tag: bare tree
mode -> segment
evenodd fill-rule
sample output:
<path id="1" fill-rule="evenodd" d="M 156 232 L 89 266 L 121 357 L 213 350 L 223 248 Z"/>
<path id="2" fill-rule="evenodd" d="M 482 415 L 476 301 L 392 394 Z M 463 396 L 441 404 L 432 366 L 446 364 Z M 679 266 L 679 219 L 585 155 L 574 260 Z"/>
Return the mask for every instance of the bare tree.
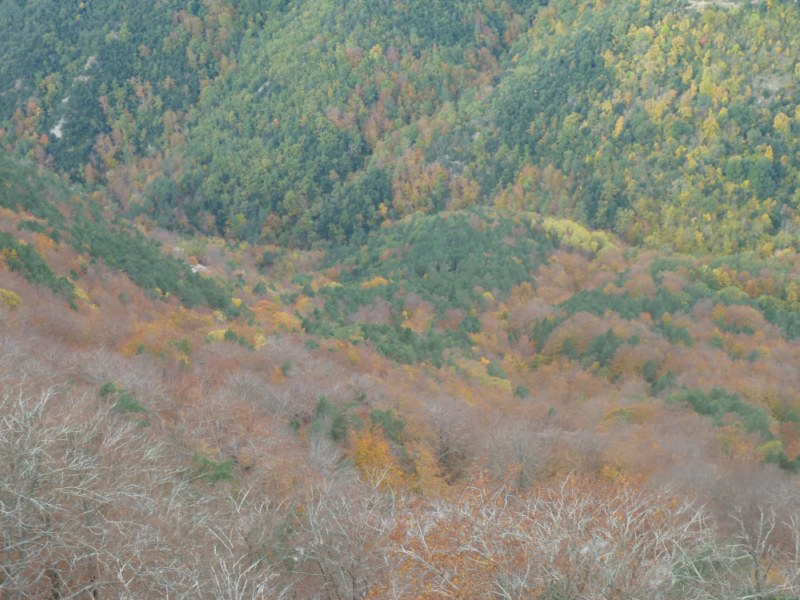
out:
<path id="1" fill-rule="evenodd" d="M 314 490 L 309 501 L 305 506 L 295 539 L 294 559 L 300 572 L 319 582 L 313 597 L 341 600 L 357 600 L 367 598 L 371 588 L 388 564 L 385 558 L 386 538 L 393 525 L 395 502 L 393 497 L 374 488 L 367 488 L 355 482 L 340 480 L 326 483 Z"/>
<path id="2" fill-rule="evenodd" d="M 408 520 L 400 543 L 394 550 L 399 569 L 408 586 L 427 598 L 571 598 L 584 600 L 626 598 L 709 598 L 702 586 L 695 585 L 691 572 L 714 536 L 701 509 L 663 493 L 646 492 L 629 488 L 616 489 L 591 482 L 568 480 L 561 486 L 536 489 L 524 496 L 510 494 L 506 488 L 490 493 L 478 487 L 458 504 L 439 502 Z M 401 587 L 395 580 L 390 587 Z"/>
<path id="3" fill-rule="evenodd" d="M 277 600 L 288 598 L 293 584 L 284 575 L 281 563 L 287 559 L 286 547 L 281 538 L 287 526 L 282 512 L 265 500 L 250 498 L 258 495 L 249 489 L 227 499 L 226 506 L 204 522 L 212 551 L 210 556 L 202 555 L 196 566 L 199 573 L 205 571 L 207 582 L 204 588 L 210 598 L 229 600 L 256 600 L 266 598 Z"/>
<path id="4" fill-rule="evenodd" d="M 795 506 L 787 509 L 785 497 L 777 505 L 767 500 L 751 506 L 737 506 L 729 516 L 734 524 L 733 542 L 730 547 L 732 557 L 737 566 L 731 579 L 736 576 L 741 598 L 760 600 L 777 597 L 797 597 L 800 593 L 800 513 Z M 788 497 L 796 502 L 797 494 Z"/>
<path id="5" fill-rule="evenodd" d="M 180 469 L 166 456 L 165 449 L 138 431 L 136 424 L 126 422 L 96 400 L 72 396 L 63 389 L 48 389 L 38 394 L 19 387 L 6 387 L 0 394 L 0 547 L 0 594 L 10 598 L 132 598 L 157 595 L 179 596 L 194 588 L 192 568 L 184 558 L 188 537 L 179 535 L 179 522 L 192 529 L 185 503 L 186 493 L 180 486 Z"/>

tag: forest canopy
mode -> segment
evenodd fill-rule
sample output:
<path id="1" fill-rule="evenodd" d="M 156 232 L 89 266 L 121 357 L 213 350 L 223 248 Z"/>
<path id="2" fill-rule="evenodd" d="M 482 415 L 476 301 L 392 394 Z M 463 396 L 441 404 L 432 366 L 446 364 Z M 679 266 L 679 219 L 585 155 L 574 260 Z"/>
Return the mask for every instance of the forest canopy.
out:
<path id="1" fill-rule="evenodd" d="M 800 212 L 799 6 L 796 1 L 696 0 L 208 0 L 108 1 L 0 0 L 0 463 L 0 597 L 383 598 L 800 598 Z"/>
<path id="2" fill-rule="evenodd" d="M 152 7 L 122 2 L 0 2 L 3 55 L 9 57 L 0 68 L 0 117 L 7 145 L 91 185 L 106 184 L 126 213 L 177 229 L 307 247 L 326 240 L 351 241 L 407 214 L 483 205 L 531 210 L 615 232 L 630 243 L 665 244 L 682 251 L 757 252 L 765 256 L 797 242 L 800 170 L 797 38 L 800 10 L 795 2 L 582 1 L 518 2 L 485 0 L 420 2 L 255 2 L 214 0 L 157 3 Z"/>

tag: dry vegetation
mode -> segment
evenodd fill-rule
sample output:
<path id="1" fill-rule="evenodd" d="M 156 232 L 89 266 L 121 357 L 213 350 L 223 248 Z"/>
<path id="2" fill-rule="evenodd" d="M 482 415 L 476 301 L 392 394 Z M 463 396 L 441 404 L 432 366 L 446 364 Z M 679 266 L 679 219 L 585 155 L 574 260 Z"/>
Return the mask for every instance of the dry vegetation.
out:
<path id="1" fill-rule="evenodd" d="M 472 350 L 456 350 L 441 368 L 424 361 L 404 365 L 384 357 L 370 342 L 304 334 L 297 313 L 326 305 L 290 265 L 303 265 L 319 290 L 343 277 L 342 272 L 320 267 L 319 257 L 286 254 L 268 276 L 257 269 L 258 253 L 209 240 L 205 251 L 241 282 L 232 292 L 249 310 L 235 316 L 152 297 L 100 262 L 90 265 L 78 282 L 85 295 L 73 309 L 60 297 L 6 269 L 0 271 L 2 339 L 0 351 L 3 551 L 0 555 L 0 588 L 6 598 L 76 597 L 343 598 L 699 598 L 790 597 L 799 593 L 797 478 L 764 459 L 779 446 L 789 461 L 800 452 L 796 423 L 779 418 L 796 407 L 798 346 L 750 306 L 703 299 L 672 314 L 572 311 L 564 302 L 593 289 L 613 298 L 655 298 L 663 287 L 678 292 L 704 267 L 702 261 L 685 259 L 652 277 L 655 253 L 553 251 L 533 280 L 487 298 L 484 293 Z M 715 421 L 671 399 L 682 388 L 710 393 L 720 385 L 768 413 L 769 440 L 730 411 Z M 409 294 L 399 310 L 425 313 L 428 326 L 446 331 L 453 310 L 439 313 L 420 296 Z M 362 323 L 393 322 L 395 308 L 384 299 L 367 309 L 354 306 L 346 326 Z M 704 271 L 744 289 L 782 285 L 763 272 L 754 280 L 717 268 Z M 48 257 L 56 273 L 81 258 L 67 248 Z M 692 344 L 670 339 L 664 321 L 686 330 Z M 548 318 L 561 320 L 538 342 L 534 324 Z M 607 357 L 597 347 L 597 338 L 613 340 Z M 657 391 L 653 383 L 670 372 L 668 389 Z M 787 255 L 784 267 L 793 273 L 797 259 Z M 259 283 L 270 285 L 265 295 L 252 292 Z"/>

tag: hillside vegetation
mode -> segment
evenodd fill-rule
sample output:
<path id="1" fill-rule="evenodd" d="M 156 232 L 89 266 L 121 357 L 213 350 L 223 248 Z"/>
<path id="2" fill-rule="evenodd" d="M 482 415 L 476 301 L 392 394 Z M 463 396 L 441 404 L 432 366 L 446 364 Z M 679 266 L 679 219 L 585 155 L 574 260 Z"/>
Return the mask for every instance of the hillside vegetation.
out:
<path id="1" fill-rule="evenodd" d="M 278 241 L 304 247 L 320 240 L 347 240 L 407 214 L 481 205 L 505 206 L 574 219 L 594 227 L 612 230 L 632 243 L 666 244 L 680 250 L 732 253 L 751 249 L 766 256 L 797 241 L 798 181 L 798 6 L 793 2 L 688 3 L 683 0 L 603 2 L 555 0 L 549 3 L 465 1 L 247 3 L 210 0 L 182 5 L 161 1 L 152 9 L 125 2 L 66 4 L 45 0 L 2 3 L 5 62 L 0 73 L 0 119 L 5 120 L 6 142 L 89 183 L 105 181 L 128 215 L 144 215 L 160 224 L 255 241 Z"/>
<path id="2" fill-rule="evenodd" d="M 4 465 L 0 477 L 3 531 L 1 591 L 20 590 L 29 597 L 102 589 L 117 595 L 219 597 L 234 589 L 250 598 L 325 597 L 327 593 L 366 598 L 417 596 L 517 597 L 607 597 L 593 592 L 612 586 L 625 597 L 745 597 L 759 590 L 792 594 L 798 590 L 796 479 L 800 458 L 798 255 L 790 251 L 764 260 L 751 253 L 714 258 L 632 248 L 609 234 L 536 213 L 485 208 L 412 215 L 376 231 L 364 244 L 338 244 L 318 252 L 140 230 L 113 215 L 105 192 L 71 187 L 39 166 L 3 159 L 0 236 L 0 371 Z M 441 569 L 460 572 L 453 583 Z"/>
<path id="3" fill-rule="evenodd" d="M 799 8 L 796 2 L 397 0 L 194 0 L 187 2 L 0 0 L 0 466 L 0 598 L 303 598 L 781 599 L 800 598 L 800 238 Z"/>

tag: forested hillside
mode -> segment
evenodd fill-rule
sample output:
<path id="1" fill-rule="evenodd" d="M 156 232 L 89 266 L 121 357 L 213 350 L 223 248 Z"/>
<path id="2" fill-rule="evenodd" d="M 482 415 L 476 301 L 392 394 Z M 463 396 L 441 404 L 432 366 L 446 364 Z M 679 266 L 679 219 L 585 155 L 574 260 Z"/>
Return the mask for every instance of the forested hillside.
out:
<path id="1" fill-rule="evenodd" d="M 584 1 L 520 2 L 470 1 L 342 2 L 157 2 L 153 7 L 121 2 L 4 1 L 1 6 L 4 62 L 0 71 L 0 118 L 4 120 L 5 142 L 90 184 L 106 182 L 125 211 L 174 228 L 220 233 L 233 238 L 307 246 L 322 240 L 347 240 L 407 214 L 473 206 L 505 206 L 576 219 L 590 226 L 613 230 L 629 242 L 725 253 L 753 250 L 766 256 L 797 241 L 798 135 L 797 65 L 800 10 L 795 2 Z"/>
<path id="2" fill-rule="evenodd" d="M 314 252 L 144 229 L 115 216 L 107 190 L 90 193 L 34 165 L 5 158 L 0 169 L 0 445 L 6 458 L 0 471 L 2 536 L 0 590 L 32 598 L 105 590 L 108 595 L 273 598 L 515 597 L 748 597 L 759 590 L 789 597 L 799 590 L 797 472 L 800 465 L 800 314 L 797 253 L 762 259 L 749 254 L 714 258 L 632 248 L 610 234 L 537 213 L 486 208 L 413 215 L 378 230 L 363 244 L 340 244 Z"/>
<path id="3" fill-rule="evenodd" d="M 781 599 L 800 598 L 800 120 L 800 8 L 795 1 L 593 0 L 300 0 L 0 1 L 0 451 L 0 598 L 441 599 Z"/>

